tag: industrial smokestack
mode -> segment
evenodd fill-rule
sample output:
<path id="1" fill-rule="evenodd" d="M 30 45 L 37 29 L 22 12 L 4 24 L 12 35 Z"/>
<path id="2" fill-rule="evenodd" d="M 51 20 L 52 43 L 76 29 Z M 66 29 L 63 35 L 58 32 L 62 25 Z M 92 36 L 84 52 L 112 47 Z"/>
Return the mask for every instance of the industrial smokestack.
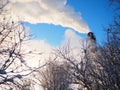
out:
<path id="1" fill-rule="evenodd" d="M 87 41 L 87 48 L 89 53 L 95 53 L 97 51 L 96 46 L 96 38 L 93 32 L 89 32 L 88 34 Z"/>

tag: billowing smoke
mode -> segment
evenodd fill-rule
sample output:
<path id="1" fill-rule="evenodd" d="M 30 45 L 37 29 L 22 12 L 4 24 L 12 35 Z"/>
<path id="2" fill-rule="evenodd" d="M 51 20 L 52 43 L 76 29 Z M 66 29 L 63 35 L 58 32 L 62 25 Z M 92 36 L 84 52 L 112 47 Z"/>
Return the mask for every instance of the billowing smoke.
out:
<path id="1" fill-rule="evenodd" d="M 7 5 L 5 9 L 9 10 L 10 15 L 12 16 L 11 18 L 22 21 L 28 22 L 33 24 L 40 23 L 44 23 L 58 25 L 62 25 L 60 26 L 70 28 L 81 33 L 88 33 L 89 31 L 88 25 L 83 21 L 81 16 L 80 13 L 76 13 L 72 8 L 73 7 L 71 7 L 66 4 L 67 2 L 67 0 L 9 0 L 9 4 Z"/>

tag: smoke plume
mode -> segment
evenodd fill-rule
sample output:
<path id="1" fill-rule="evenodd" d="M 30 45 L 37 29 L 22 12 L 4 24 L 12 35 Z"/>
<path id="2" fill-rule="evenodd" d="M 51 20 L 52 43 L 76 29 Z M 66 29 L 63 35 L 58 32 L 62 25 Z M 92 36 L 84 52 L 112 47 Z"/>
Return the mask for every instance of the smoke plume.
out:
<path id="1" fill-rule="evenodd" d="M 62 25 L 60 26 L 70 28 L 81 33 L 88 33 L 89 31 L 88 25 L 83 21 L 81 16 L 80 13 L 75 12 L 72 7 L 71 7 L 67 5 L 67 0 L 51 0 L 53 1 L 49 0 L 9 0 L 9 5 L 8 3 L 6 7 L 4 8 L 10 11 L 9 12 L 9 13 L 12 17 L 11 18 L 22 21 L 28 22 L 33 24 L 40 23 L 44 23 L 58 25 Z"/>

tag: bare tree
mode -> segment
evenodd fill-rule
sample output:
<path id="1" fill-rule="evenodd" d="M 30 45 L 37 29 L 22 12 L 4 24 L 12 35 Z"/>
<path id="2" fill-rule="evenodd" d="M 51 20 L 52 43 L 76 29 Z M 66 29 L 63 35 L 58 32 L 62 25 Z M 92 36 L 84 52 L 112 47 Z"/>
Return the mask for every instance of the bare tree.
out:
<path id="1" fill-rule="evenodd" d="M 120 10 L 120 0 L 109 0 L 111 6 L 115 6 L 113 8 L 116 10 Z"/>
<path id="2" fill-rule="evenodd" d="M 22 48 L 23 44 L 23 42 L 27 40 L 28 38 L 26 31 L 23 29 L 25 29 L 24 26 L 23 26 L 19 23 L 15 23 L 12 21 L 13 22 L 6 21 L 5 17 L 1 23 L 0 21 L 0 85 L 4 84 L 9 85 L 11 83 L 15 83 L 15 79 L 21 79 L 22 77 L 23 76 L 19 73 L 24 69 L 21 68 L 26 67 L 26 66 L 24 58 L 23 58 L 25 54 L 23 52 L 21 48 Z"/>
<path id="3" fill-rule="evenodd" d="M 63 63 L 63 64 L 60 62 L 53 61 L 55 62 L 51 62 L 46 66 L 45 70 L 39 72 L 39 76 L 37 78 L 39 81 L 41 85 L 44 90 L 67 90 L 69 84 L 70 78 L 70 76 L 67 72 L 69 64 L 68 66 L 67 63 Z"/>
<path id="4" fill-rule="evenodd" d="M 81 54 L 80 52 L 80 56 L 79 59 L 74 57 L 77 57 L 72 54 L 69 53 L 73 51 L 68 47 L 70 47 L 68 43 L 68 45 L 65 46 L 67 47 L 61 48 L 56 50 L 56 55 L 62 59 L 66 60 L 67 61 L 71 64 L 69 72 L 72 78 L 72 83 L 77 84 L 79 84 L 81 88 L 89 90 L 119 90 L 120 86 L 119 82 L 120 82 L 119 78 L 120 78 L 120 43 L 120 24 L 115 22 L 113 26 L 108 30 L 107 29 L 107 34 L 108 38 L 106 42 L 101 46 L 98 47 L 96 52 L 93 54 L 91 54 L 92 52 L 87 53 L 87 50 L 82 50 L 86 52 L 82 52 L 85 54 Z M 80 61 L 76 63 L 75 61 Z M 89 49 L 88 47 L 87 49 Z"/>
<path id="5" fill-rule="evenodd" d="M 24 46 L 24 42 L 28 40 L 29 40 L 30 36 L 28 34 L 24 25 L 21 24 L 23 23 L 17 22 L 12 21 L 7 18 L 6 18 L 2 15 L 3 9 L 8 2 L 3 3 L 2 1 L 2 4 L 0 0 L 0 18 L 1 16 L 0 21 L 0 88 L 3 90 L 10 90 L 8 89 L 12 90 L 12 89 L 20 86 L 20 84 L 22 85 L 21 81 L 23 81 L 23 77 L 29 75 L 29 73 L 25 74 L 23 74 L 24 71 L 29 70 L 31 72 L 33 71 L 26 63 L 24 59 L 24 56 L 27 54 L 29 54 L 29 52 L 27 53 L 26 54 L 22 48 Z M 20 90 L 25 90 L 23 89 L 22 89 Z"/>
<path id="6" fill-rule="evenodd" d="M 101 47 L 100 48 L 101 56 L 100 56 L 95 60 L 97 60 L 97 64 L 98 62 L 102 67 L 103 69 L 99 77 L 101 77 L 101 81 L 103 85 L 101 86 L 104 86 L 104 89 L 109 90 L 107 89 L 111 90 L 119 90 L 120 86 L 119 81 L 120 83 L 120 71 L 119 73 L 120 69 L 120 23 L 118 18 L 116 22 L 116 20 L 108 27 L 110 28 L 106 30 L 107 34 L 107 38 L 108 38 L 105 44 Z"/>
<path id="7" fill-rule="evenodd" d="M 65 60 L 70 63 L 70 68 L 69 66 L 70 70 L 67 72 L 70 73 L 71 77 L 71 84 L 74 83 L 72 84 L 77 84 L 81 87 L 79 88 L 88 88 L 86 89 L 91 90 L 92 86 L 91 88 L 92 79 L 91 81 L 90 77 L 91 79 L 89 71 L 91 70 L 91 63 L 89 61 L 89 57 L 88 59 L 89 54 L 88 56 L 84 53 L 86 53 L 86 50 L 83 49 L 79 55 L 79 59 L 75 57 L 72 53 L 71 55 L 72 50 L 68 47 L 70 47 L 69 44 L 65 46 L 64 47 L 64 48 L 57 49 L 56 51 L 56 55 L 62 59 Z M 76 62 L 77 60 L 77 64 Z"/>

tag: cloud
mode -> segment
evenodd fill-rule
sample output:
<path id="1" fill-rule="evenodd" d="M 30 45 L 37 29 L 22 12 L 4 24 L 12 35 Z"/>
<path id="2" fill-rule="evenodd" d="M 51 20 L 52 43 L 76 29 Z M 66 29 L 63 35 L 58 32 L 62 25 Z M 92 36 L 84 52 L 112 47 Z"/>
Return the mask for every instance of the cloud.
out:
<path id="1" fill-rule="evenodd" d="M 12 18 L 22 21 L 28 22 L 33 24 L 40 23 L 45 23 L 49 24 L 60 25 L 64 27 L 70 28 L 77 31 L 81 33 L 88 33 L 89 31 L 88 25 L 83 21 L 81 16 L 78 12 L 77 14 L 73 9 L 73 8 L 66 4 L 67 2 L 67 0 L 51 0 L 53 1 L 49 0 L 9 0 L 9 4 L 7 5 L 5 9 L 8 9 L 10 13 L 11 16 L 12 14 Z"/>
<path id="2" fill-rule="evenodd" d="M 44 65 L 50 58 L 51 54 L 52 56 L 52 51 L 53 47 L 43 40 L 29 40 L 28 42 L 27 40 L 22 48 L 23 51 L 24 49 L 24 53 L 31 52 L 31 54 L 29 54 L 24 57 L 28 65 L 32 67 L 36 67 Z"/>

